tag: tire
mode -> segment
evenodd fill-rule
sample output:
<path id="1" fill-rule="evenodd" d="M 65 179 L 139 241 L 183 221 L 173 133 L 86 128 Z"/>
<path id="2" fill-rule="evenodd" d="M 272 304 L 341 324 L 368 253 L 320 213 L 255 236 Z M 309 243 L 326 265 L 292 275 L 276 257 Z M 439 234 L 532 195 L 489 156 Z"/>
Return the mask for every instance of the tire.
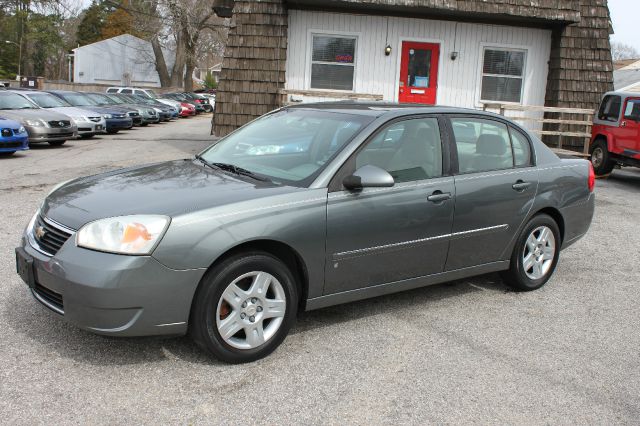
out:
<path id="1" fill-rule="evenodd" d="M 558 262 L 561 245 L 560 229 L 554 219 L 545 214 L 540 214 L 533 217 L 522 230 L 517 240 L 511 257 L 509 269 L 501 273 L 503 279 L 507 285 L 517 291 L 528 291 L 535 290 L 543 286 L 553 274 Z M 545 231 L 546 239 L 541 233 Z"/>
<path id="2" fill-rule="evenodd" d="M 592 146 L 590 152 L 590 160 L 593 166 L 595 174 L 598 176 L 602 176 L 611 173 L 616 163 L 611 159 L 611 157 L 605 140 L 599 139 L 598 138 Z"/>
<path id="3" fill-rule="evenodd" d="M 264 252 L 247 252 L 233 256 L 221 262 L 205 274 L 194 297 L 190 321 L 190 333 L 195 342 L 208 353 L 222 361 L 235 364 L 255 361 L 270 354 L 282 343 L 296 319 L 298 300 L 295 282 L 292 273 L 282 261 Z M 259 283 L 266 283 L 267 291 L 257 291 L 262 287 Z"/>
<path id="4" fill-rule="evenodd" d="M 112 134 L 110 135 L 116 134 L 120 131 L 118 130 L 110 129 L 112 130 L 107 130 L 107 132 L 106 130 L 107 134 Z"/>
<path id="5" fill-rule="evenodd" d="M 49 145 L 54 146 L 61 146 L 65 144 L 66 143 L 66 139 L 65 141 L 48 141 Z"/>
<path id="6" fill-rule="evenodd" d="M 7 152 L 0 152 L 0 157 L 9 157 L 14 155 L 16 151 L 11 151 Z"/>
<path id="7" fill-rule="evenodd" d="M 85 135 L 80 135 L 80 138 L 83 139 L 90 139 L 94 137 L 96 135 L 94 134 L 83 134 Z"/>

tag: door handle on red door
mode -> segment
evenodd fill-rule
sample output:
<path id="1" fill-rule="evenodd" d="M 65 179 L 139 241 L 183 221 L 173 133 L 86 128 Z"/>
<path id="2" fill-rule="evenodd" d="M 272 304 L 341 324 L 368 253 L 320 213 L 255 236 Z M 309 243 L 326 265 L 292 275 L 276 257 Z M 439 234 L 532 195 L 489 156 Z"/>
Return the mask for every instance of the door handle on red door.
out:
<path id="1" fill-rule="evenodd" d="M 427 200 L 431 202 L 437 203 L 445 201 L 451 199 L 451 193 L 443 193 L 442 191 L 436 190 L 431 195 L 427 197 Z"/>
<path id="2" fill-rule="evenodd" d="M 529 182 L 525 182 L 521 180 L 519 180 L 514 184 L 513 183 L 512 188 L 517 191 L 523 191 L 527 189 L 531 186 L 531 183 Z"/>

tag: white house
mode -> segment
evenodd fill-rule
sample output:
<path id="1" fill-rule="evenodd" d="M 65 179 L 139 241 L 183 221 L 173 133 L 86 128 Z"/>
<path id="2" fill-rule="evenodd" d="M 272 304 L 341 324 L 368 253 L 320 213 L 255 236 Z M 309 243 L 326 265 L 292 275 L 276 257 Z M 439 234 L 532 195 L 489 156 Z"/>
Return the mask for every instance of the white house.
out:
<path id="1" fill-rule="evenodd" d="M 284 104 L 347 99 L 380 100 L 392 102 L 446 105 L 478 109 L 489 103 L 558 107 L 595 108 L 601 95 L 612 87 L 612 66 L 609 42 L 610 22 L 606 3 L 599 0 L 455 0 L 234 0 L 233 5 L 233 24 L 230 28 L 217 96 L 214 132 L 221 136 L 262 114 Z M 517 113 L 538 119 L 542 112 Z M 538 123 L 529 121 L 529 127 L 539 127 Z"/>
<path id="2" fill-rule="evenodd" d="M 161 82 L 155 67 L 155 56 L 150 42 L 128 34 L 125 34 L 74 49 L 74 82 L 80 83 L 159 87 Z M 172 66 L 174 59 L 172 54 L 165 52 L 165 57 L 168 67 Z"/>

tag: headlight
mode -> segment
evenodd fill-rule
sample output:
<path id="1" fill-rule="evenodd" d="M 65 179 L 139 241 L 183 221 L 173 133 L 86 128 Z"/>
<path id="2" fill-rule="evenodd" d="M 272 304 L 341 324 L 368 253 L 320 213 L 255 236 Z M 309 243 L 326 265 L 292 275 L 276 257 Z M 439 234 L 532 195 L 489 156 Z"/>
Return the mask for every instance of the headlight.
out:
<path id="1" fill-rule="evenodd" d="M 37 119 L 26 119 L 25 122 L 25 124 L 29 126 L 38 127 L 45 126 L 45 122 L 41 120 Z"/>
<path id="2" fill-rule="evenodd" d="M 25 127 L 21 126 L 18 131 L 18 133 L 25 133 L 26 131 Z"/>
<path id="3" fill-rule="evenodd" d="M 147 255 L 151 253 L 166 231 L 170 222 L 169 218 L 165 216 L 149 215 L 134 215 L 102 219 L 85 225 L 77 232 L 76 244 L 81 247 L 106 252 L 122 254 Z"/>
<path id="4" fill-rule="evenodd" d="M 103 118 L 108 119 L 110 119 L 114 117 L 110 114 L 103 114 L 103 116 L 102 114 Z"/>

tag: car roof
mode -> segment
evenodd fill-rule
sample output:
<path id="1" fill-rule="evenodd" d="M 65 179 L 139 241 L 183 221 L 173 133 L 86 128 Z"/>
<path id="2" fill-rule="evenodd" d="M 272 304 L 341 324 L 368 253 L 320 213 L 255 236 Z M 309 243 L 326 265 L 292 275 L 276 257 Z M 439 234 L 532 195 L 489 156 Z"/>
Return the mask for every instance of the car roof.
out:
<path id="1" fill-rule="evenodd" d="M 401 116 L 419 114 L 440 114 L 463 113 L 493 117 L 498 117 L 505 120 L 505 117 L 497 114 L 480 110 L 434 105 L 412 104 L 404 104 L 388 102 L 369 102 L 347 101 L 336 101 L 334 102 L 307 103 L 286 106 L 287 109 L 309 109 L 333 112 L 348 113 L 356 115 L 364 115 L 377 117 L 388 116 Z"/>
<path id="2" fill-rule="evenodd" d="M 604 96 L 615 95 L 623 97 L 623 98 L 634 97 L 640 98 L 640 92 L 619 91 L 611 91 L 605 93 Z"/>

